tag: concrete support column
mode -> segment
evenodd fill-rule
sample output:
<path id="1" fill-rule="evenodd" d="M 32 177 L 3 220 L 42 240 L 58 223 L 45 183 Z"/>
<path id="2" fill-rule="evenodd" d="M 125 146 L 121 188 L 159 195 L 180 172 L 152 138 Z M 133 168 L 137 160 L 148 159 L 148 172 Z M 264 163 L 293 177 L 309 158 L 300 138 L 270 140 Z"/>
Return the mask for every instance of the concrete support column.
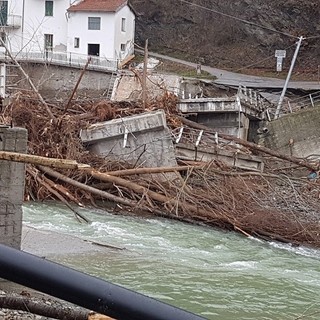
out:
<path id="1" fill-rule="evenodd" d="M 4 160 L 0 160 L 0 243 L 19 249 L 21 245 L 22 213 L 22 206 L 24 194 L 25 170 L 25 164 Z M 0 126 L 0 150 L 13 152 L 26 153 L 27 149 L 27 130 L 22 128 L 12 128 L 5 126 Z"/>

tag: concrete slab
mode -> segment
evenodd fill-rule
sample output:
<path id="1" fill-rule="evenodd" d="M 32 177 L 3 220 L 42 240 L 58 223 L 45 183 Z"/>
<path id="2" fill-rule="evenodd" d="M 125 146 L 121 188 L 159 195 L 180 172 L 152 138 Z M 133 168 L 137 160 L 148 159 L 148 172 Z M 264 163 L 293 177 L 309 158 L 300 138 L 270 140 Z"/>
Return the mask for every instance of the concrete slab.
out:
<path id="1" fill-rule="evenodd" d="M 168 91 L 178 95 L 180 88 L 180 77 L 175 75 L 167 75 L 155 73 L 148 74 L 147 87 L 147 96 L 150 98 L 155 98 L 161 96 Z M 142 98 L 142 90 L 141 83 L 139 79 L 135 74 L 131 73 L 123 73 L 120 77 L 119 81 L 117 81 L 117 86 L 115 89 L 115 94 L 113 95 L 112 100 L 117 101 L 128 101 L 140 99 Z"/>
<path id="2" fill-rule="evenodd" d="M 242 154 L 219 149 L 211 147 L 195 147 L 194 145 L 182 144 L 180 143 L 176 145 L 176 153 L 177 157 L 185 160 L 198 161 L 209 162 L 213 160 L 220 160 L 226 163 L 227 165 L 247 170 L 254 171 L 258 171 L 262 172 L 264 167 L 263 161 L 258 157 L 250 155 Z"/>
<path id="3" fill-rule="evenodd" d="M 81 139 L 87 146 L 90 151 L 99 155 L 107 156 L 111 159 L 120 160 L 130 163 L 134 167 L 154 167 L 175 166 L 177 165 L 170 131 L 166 124 L 165 114 L 163 110 L 159 110 L 127 117 L 126 117 L 92 125 L 87 129 L 81 131 L 80 135 Z"/>

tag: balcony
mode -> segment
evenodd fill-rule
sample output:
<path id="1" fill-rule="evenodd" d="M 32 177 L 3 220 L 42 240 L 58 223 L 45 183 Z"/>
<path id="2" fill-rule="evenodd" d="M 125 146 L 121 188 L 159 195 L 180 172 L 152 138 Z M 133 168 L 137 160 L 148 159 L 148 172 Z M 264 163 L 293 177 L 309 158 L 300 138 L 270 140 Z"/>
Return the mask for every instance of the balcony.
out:
<path id="1" fill-rule="evenodd" d="M 8 14 L 7 19 L 6 23 L 1 27 L 7 28 L 11 28 L 16 29 L 21 28 L 22 22 L 22 16 L 20 15 L 9 15 Z"/>

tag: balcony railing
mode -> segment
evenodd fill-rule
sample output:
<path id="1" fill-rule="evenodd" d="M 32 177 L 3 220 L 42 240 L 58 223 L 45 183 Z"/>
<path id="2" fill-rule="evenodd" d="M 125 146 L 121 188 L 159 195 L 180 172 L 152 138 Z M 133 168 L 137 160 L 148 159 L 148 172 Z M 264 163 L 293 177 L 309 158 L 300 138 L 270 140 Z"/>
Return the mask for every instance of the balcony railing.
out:
<path id="1" fill-rule="evenodd" d="M 18 15 L 8 15 L 5 20 L 6 21 L 2 21 L 2 23 L 1 27 L 8 28 L 12 28 L 16 29 L 21 28 L 22 22 L 22 16 Z"/>
<path id="2" fill-rule="evenodd" d="M 10 53 L 19 61 L 26 61 L 40 63 L 44 63 L 65 66 L 77 68 L 83 68 L 86 64 L 88 60 L 89 56 L 80 54 L 63 52 L 48 51 L 46 52 L 28 52 Z M 90 56 L 91 60 L 87 68 L 91 70 L 104 71 L 116 71 L 118 67 L 118 61 L 113 59 L 109 59 L 102 57 L 94 56 Z M 10 59 L 5 52 L 0 52 L 0 59 L 5 60 Z"/>

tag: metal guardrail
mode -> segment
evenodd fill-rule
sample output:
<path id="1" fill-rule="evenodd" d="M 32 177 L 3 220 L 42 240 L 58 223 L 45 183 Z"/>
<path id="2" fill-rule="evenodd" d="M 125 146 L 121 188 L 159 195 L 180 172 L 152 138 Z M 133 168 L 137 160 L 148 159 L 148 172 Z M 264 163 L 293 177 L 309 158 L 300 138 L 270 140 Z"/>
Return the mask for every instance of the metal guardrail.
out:
<path id="1" fill-rule="evenodd" d="M 61 52 L 48 51 L 46 52 L 19 52 L 17 53 L 11 52 L 15 59 L 19 61 L 27 61 L 31 62 L 52 64 L 71 67 L 79 68 L 83 68 L 86 64 L 88 60 L 88 56 L 80 54 L 73 53 Z M 118 61 L 101 57 L 91 56 L 91 61 L 87 69 L 105 71 L 116 71 L 118 68 Z M 0 52 L 0 60 L 10 60 L 10 59 L 5 52 Z"/>
<path id="2" fill-rule="evenodd" d="M 262 112 L 267 110 L 269 108 L 275 107 L 273 104 L 268 101 L 257 91 L 250 88 L 247 88 L 243 86 L 239 86 L 237 96 L 240 100 L 250 105 L 250 107 L 258 112 Z"/>
<path id="3" fill-rule="evenodd" d="M 204 318 L 194 314 L 122 287 L 64 266 L 16 249 L 0 244 L 0 277 L 34 289 L 72 303 L 108 316 L 121 320 L 203 320 Z"/>
<path id="4" fill-rule="evenodd" d="M 301 110 L 301 109 L 319 107 L 320 105 L 320 91 L 318 91 L 298 98 L 289 100 L 286 107 L 285 105 L 282 112 L 283 113 L 292 113 Z"/>

